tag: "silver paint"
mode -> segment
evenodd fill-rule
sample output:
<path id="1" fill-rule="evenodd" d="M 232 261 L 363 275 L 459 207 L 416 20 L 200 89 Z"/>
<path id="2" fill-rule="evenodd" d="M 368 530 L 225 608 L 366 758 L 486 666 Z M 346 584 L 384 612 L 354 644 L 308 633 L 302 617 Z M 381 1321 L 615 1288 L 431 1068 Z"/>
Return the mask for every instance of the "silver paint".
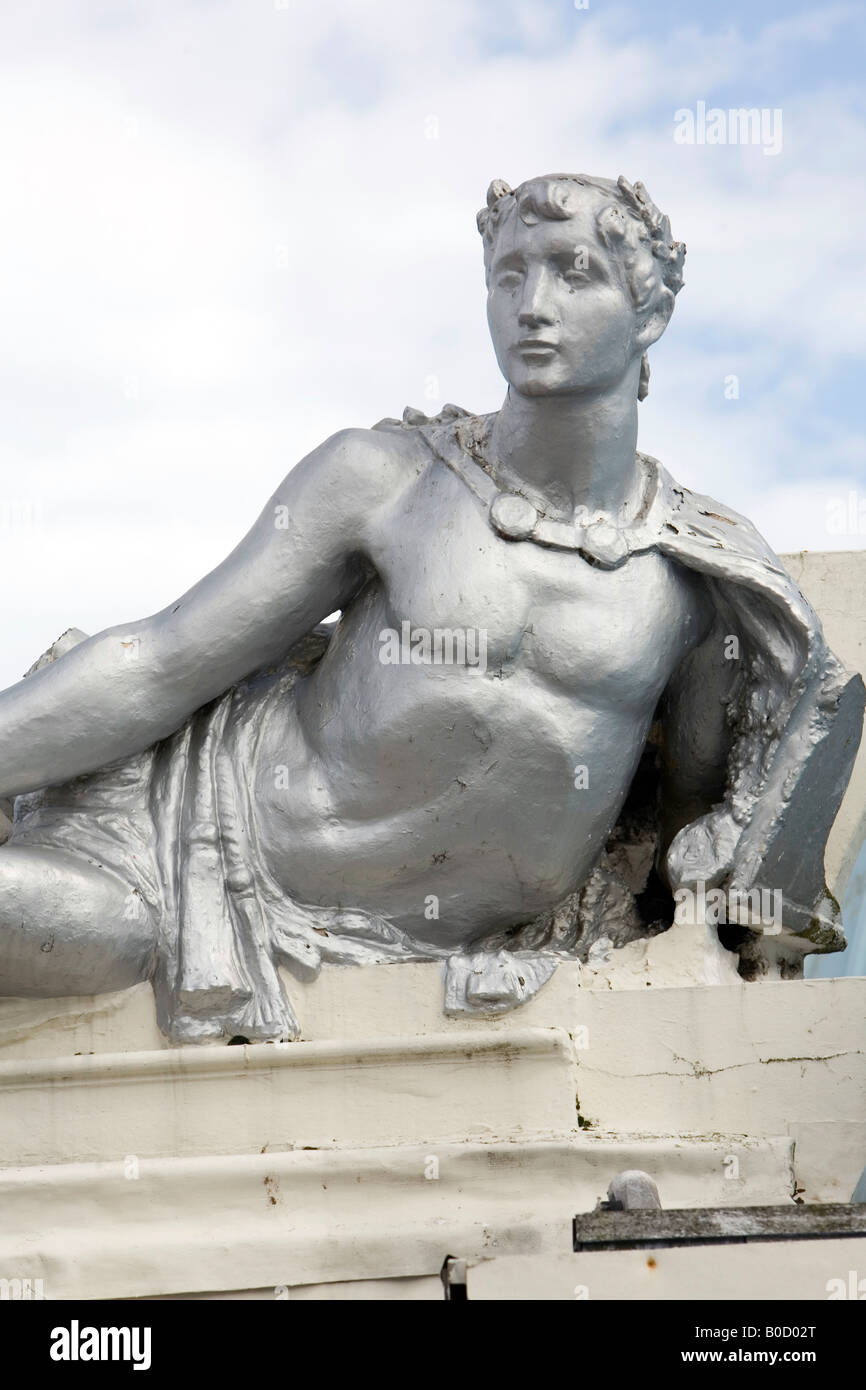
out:
<path id="1" fill-rule="evenodd" d="M 94 993 L 153 978 L 162 1028 L 177 1042 L 236 1034 L 252 1038 L 297 1037 L 299 1026 L 276 969 L 280 963 L 306 978 L 326 963 L 441 959 L 447 1011 L 495 1013 L 520 1004 L 545 983 L 562 957 L 584 958 L 603 939 L 617 946 L 671 925 L 669 891 L 698 884 L 781 890 L 784 930 L 772 940 L 745 929 L 731 943 L 753 975 L 777 957 L 792 971 L 804 951 L 840 948 L 838 910 L 823 888 L 823 851 L 859 742 L 865 692 L 827 650 L 816 615 L 747 520 L 680 487 L 637 447 L 637 402 L 647 392 L 646 352 L 666 328 L 682 278 L 684 249 L 640 185 L 557 175 L 520 186 L 493 184 L 478 224 L 484 238 L 490 332 L 509 389 L 500 412 L 479 418 L 455 407 L 337 433 L 290 471 L 249 533 L 221 565 L 159 614 L 88 637 L 73 629 L 20 683 L 0 694 L 0 795 L 17 796 L 13 834 L 0 853 L 0 990 L 13 996 Z"/>

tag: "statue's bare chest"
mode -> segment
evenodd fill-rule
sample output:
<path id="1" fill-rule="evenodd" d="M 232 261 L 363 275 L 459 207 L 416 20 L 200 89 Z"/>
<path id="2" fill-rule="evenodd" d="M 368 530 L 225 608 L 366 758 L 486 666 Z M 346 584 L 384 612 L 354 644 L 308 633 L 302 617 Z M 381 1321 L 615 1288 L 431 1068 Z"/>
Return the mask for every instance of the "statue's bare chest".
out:
<path id="1" fill-rule="evenodd" d="M 617 569 L 603 569 L 586 561 L 578 552 L 546 548 L 533 542 L 504 540 L 489 525 L 485 509 L 460 479 L 443 470 L 424 477 L 388 518 L 373 558 L 381 581 L 381 602 L 395 631 L 428 632 L 434 652 L 437 632 L 461 631 L 485 653 L 488 670 L 506 677 L 515 670 L 533 670 L 560 691 L 615 703 L 619 708 L 656 698 L 686 651 L 700 637 L 699 581 L 653 550 L 635 554 Z"/>

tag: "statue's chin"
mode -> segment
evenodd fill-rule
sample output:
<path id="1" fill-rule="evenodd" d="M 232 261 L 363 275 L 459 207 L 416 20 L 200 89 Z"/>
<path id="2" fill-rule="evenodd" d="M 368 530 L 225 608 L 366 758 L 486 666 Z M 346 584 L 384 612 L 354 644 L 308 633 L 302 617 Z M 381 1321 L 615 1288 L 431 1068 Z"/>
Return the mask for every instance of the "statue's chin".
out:
<path id="1" fill-rule="evenodd" d="M 540 373 L 538 375 L 524 376 L 509 382 L 511 390 L 522 396 L 535 399 L 547 397 L 580 396 L 592 388 L 577 384 L 571 381 L 558 380 Z"/>
<path id="2" fill-rule="evenodd" d="M 507 378 L 511 390 L 526 398 L 591 398 L 625 385 L 631 363 L 624 368 L 618 364 L 605 372 L 566 374 L 555 363 L 514 372 Z M 638 386 L 635 377 L 635 392 Z"/>
<path id="3" fill-rule="evenodd" d="M 549 395 L 568 394 L 575 389 L 573 383 L 563 380 L 548 370 L 542 368 L 537 371 L 523 372 L 510 379 L 509 384 L 512 390 L 525 397 L 536 397 Z"/>

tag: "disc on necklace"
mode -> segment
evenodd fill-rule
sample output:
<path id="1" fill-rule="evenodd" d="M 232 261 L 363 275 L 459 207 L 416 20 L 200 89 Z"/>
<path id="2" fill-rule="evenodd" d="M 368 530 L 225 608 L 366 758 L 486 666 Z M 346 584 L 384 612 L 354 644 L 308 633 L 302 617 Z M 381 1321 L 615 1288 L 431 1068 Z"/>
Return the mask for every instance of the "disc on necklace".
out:
<path id="1" fill-rule="evenodd" d="M 492 525 L 497 532 L 504 537 L 513 540 L 527 539 L 532 533 L 538 521 L 537 509 L 525 498 L 517 494 L 509 493 L 499 493 L 493 500 L 490 507 L 489 517 Z"/>
<path id="2" fill-rule="evenodd" d="M 597 521 L 586 528 L 580 546 L 602 565 L 608 568 L 615 568 L 628 556 L 628 543 L 616 527 L 605 521 Z"/>

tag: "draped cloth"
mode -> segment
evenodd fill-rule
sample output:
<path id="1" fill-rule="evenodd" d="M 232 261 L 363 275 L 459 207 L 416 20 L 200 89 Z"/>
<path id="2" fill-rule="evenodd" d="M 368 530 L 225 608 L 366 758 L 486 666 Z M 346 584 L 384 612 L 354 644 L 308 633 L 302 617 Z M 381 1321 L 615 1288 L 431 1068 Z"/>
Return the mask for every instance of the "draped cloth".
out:
<path id="1" fill-rule="evenodd" d="M 15 799 L 14 843 L 61 848 L 92 860 L 116 875 L 147 907 L 158 927 L 153 979 L 160 1028 L 179 1043 L 240 1035 L 251 1040 L 293 1039 L 300 1035 L 300 1026 L 277 969 L 281 962 L 302 979 L 315 977 L 323 962 L 346 964 L 430 957 L 386 919 L 361 911 L 301 904 L 285 893 L 275 881 L 260 850 L 252 801 L 258 741 L 267 720 L 285 718 L 283 707 L 294 683 L 315 665 L 327 646 L 328 632 L 317 629 L 294 647 L 284 663 L 237 685 L 193 715 L 176 734 L 138 755 L 86 776 Z"/>
<path id="2" fill-rule="evenodd" d="M 301 1030 L 277 967 L 283 964 L 300 978 L 313 978 L 323 963 L 343 965 L 428 958 L 443 960 L 446 1010 L 451 1013 L 500 1012 L 522 1003 L 540 988 L 563 958 L 582 958 L 609 918 L 621 943 L 643 933 L 633 903 L 626 903 L 602 856 L 587 883 L 562 906 L 525 925 L 489 934 L 458 954 L 417 942 L 385 918 L 361 910 L 298 903 L 274 880 L 258 842 L 253 801 L 259 739 L 267 721 L 281 718 L 292 685 L 311 671 L 327 647 L 328 630 L 318 628 L 295 646 L 278 667 L 257 673 L 193 715 L 178 732 L 142 753 L 82 778 L 16 798 L 14 842 L 60 847 L 100 863 L 145 903 L 158 927 L 153 980 L 161 1029 L 178 1043 L 235 1035 L 258 1040 L 297 1037 Z M 816 615 L 780 562 L 746 518 L 676 485 L 657 461 L 643 457 L 654 482 L 637 549 L 656 550 L 704 576 L 718 615 L 718 631 L 738 637 L 739 659 L 682 668 L 659 712 L 660 745 L 672 768 L 687 748 L 697 770 L 686 798 L 660 805 L 658 840 L 671 889 L 702 879 L 748 890 L 755 884 L 783 891 L 785 939 L 805 950 L 837 950 L 844 944 L 837 906 L 823 886 L 823 850 L 859 745 L 864 699 L 863 681 L 847 674 L 827 647 Z M 444 419 L 383 422 L 383 427 L 420 429 L 433 457 L 471 481 L 479 440 L 491 421 L 456 411 Z M 707 708 L 722 703 L 725 713 L 722 764 L 707 735 Z"/>

